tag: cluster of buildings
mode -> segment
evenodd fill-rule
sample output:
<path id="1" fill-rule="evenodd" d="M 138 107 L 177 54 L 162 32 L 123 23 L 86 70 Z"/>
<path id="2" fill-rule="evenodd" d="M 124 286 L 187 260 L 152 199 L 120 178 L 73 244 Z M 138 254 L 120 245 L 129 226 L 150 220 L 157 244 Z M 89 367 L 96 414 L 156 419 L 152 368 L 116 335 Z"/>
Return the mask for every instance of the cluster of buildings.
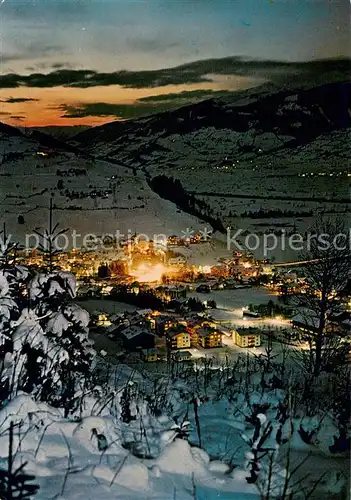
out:
<path id="1" fill-rule="evenodd" d="M 97 327 L 105 327 L 104 331 L 114 340 L 120 340 L 125 351 L 130 352 L 139 351 L 142 358 L 148 361 L 155 361 L 159 359 L 170 357 L 179 361 L 191 358 L 191 353 L 187 349 L 200 347 L 204 349 L 222 347 L 222 335 L 226 333 L 230 337 L 230 332 L 219 328 L 215 322 L 199 314 L 192 313 L 185 317 L 174 314 L 163 314 L 156 311 L 147 310 L 147 311 L 128 312 L 108 318 L 107 314 L 100 314 L 92 320 Z"/>
<path id="2" fill-rule="evenodd" d="M 262 265 L 254 259 L 252 255 L 235 252 L 232 257 L 219 259 L 217 264 L 212 266 L 204 266 L 188 265 L 186 256 L 182 254 L 181 247 L 203 243 L 200 234 L 195 234 L 186 242 L 183 237 L 171 236 L 165 242 L 160 243 L 138 239 L 137 235 L 131 236 L 128 240 L 121 242 L 116 242 L 109 236 L 84 241 L 84 245 L 79 249 L 75 248 L 57 253 L 54 257 L 54 261 L 57 268 L 71 272 L 79 279 L 90 278 L 116 278 L 137 276 L 143 273 L 139 271 L 145 268 L 145 274 L 153 277 L 152 268 L 163 266 L 162 271 L 166 279 L 173 281 L 191 281 L 199 275 L 214 279 L 234 277 L 240 277 L 246 279 L 257 277 L 262 270 Z M 17 258 L 21 264 L 40 268 L 45 266 L 46 255 L 37 249 L 37 236 L 33 233 L 33 241 L 27 241 L 28 245 L 34 248 L 18 252 Z"/>
<path id="3" fill-rule="evenodd" d="M 347 337 L 351 330 L 351 312 L 344 310 L 345 311 L 327 313 L 324 329 L 326 333 L 330 333 L 332 336 L 336 334 L 342 337 Z M 320 318 L 317 311 L 315 311 L 308 309 L 300 309 L 298 313 L 292 318 L 292 324 L 295 329 L 303 333 L 312 334 L 318 334 L 320 326 Z"/>
<path id="4" fill-rule="evenodd" d="M 54 261 L 55 265 L 60 269 L 70 272 L 75 275 L 77 279 L 92 277 L 97 276 L 102 256 L 96 252 L 92 251 L 81 251 L 73 249 L 67 252 L 63 252 L 56 255 Z M 29 251 L 26 251 L 19 255 L 19 260 L 21 264 L 39 269 L 43 268 L 47 263 L 46 255 L 35 248 Z"/>
<path id="5" fill-rule="evenodd" d="M 209 319 L 198 314 L 193 314 L 186 318 L 173 318 L 160 316 L 156 321 L 155 327 L 157 332 L 163 333 L 165 337 L 167 347 L 171 350 L 182 349 L 199 346 L 205 349 L 218 347 L 222 347 L 222 340 L 223 330 L 219 330 L 217 324 Z"/>
<path id="6" fill-rule="evenodd" d="M 167 246 L 171 247 L 172 246 L 182 246 L 192 244 L 197 244 L 202 242 L 203 240 L 201 233 L 195 233 L 186 238 L 176 235 L 172 235 L 167 238 Z"/>
<path id="7" fill-rule="evenodd" d="M 234 330 L 224 327 L 203 313 L 189 313 L 183 316 L 173 313 L 161 313 L 157 311 L 145 310 L 139 310 L 134 312 L 126 312 L 109 317 L 105 314 L 98 314 L 93 320 L 93 327 L 104 327 L 104 331 L 110 338 L 119 343 L 126 353 L 133 353 L 138 352 L 143 360 L 148 362 L 160 360 L 173 359 L 177 361 L 183 361 L 192 359 L 191 349 L 203 350 L 219 348 L 223 346 L 223 335 L 232 340 L 233 343 L 241 347 L 258 347 L 260 343 L 260 334 L 258 329 L 250 328 Z"/>

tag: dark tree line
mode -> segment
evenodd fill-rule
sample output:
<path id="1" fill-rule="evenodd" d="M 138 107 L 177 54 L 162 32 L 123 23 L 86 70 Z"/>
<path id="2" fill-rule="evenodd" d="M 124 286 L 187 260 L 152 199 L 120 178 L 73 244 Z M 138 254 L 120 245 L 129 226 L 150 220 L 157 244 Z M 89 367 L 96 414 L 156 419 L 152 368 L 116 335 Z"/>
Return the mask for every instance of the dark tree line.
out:
<path id="1" fill-rule="evenodd" d="M 287 218 L 294 217 L 308 217 L 313 216 L 313 210 L 305 211 L 298 211 L 274 209 L 270 210 L 264 210 L 262 208 L 256 211 L 246 211 L 242 213 L 241 217 L 254 218 L 276 218 L 289 217 Z"/>
<path id="2" fill-rule="evenodd" d="M 143 309 L 164 310 L 165 304 L 163 300 L 155 295 L 152 290 L 140 290 L 137 294 L 132 291 L 130 291 L 125 287 L 115 287 L 110 294 L 110 298 L 117 301 L 133 305 Z"/>
<path id="3" fill-rule="evenodd" d="M 57 176 L 61 176 L 67 177 L 76 176 L 87 175 L 87 170 L 83 168 L 82 169 L 76 168 L 71 168 L 67 170 L 63 170 L 57 169 L 56 174 Z"/>
<path id="4" fill-rule="evenodd" d="M 213 209 L 203 200 L 197 199 L 193 193 L 190 193 L 185 190 L 180 180 L 164 175 L 159 175 L 149 179 L 148 182 L 153 191 L 157 193 L 159 196 L 176 204 L 178 208 L 207 222 L 211 225 L 214 231 L 218 231 L 222 233 L 227 232 L 223 224 L 219 218 L 212 215 Z"/>

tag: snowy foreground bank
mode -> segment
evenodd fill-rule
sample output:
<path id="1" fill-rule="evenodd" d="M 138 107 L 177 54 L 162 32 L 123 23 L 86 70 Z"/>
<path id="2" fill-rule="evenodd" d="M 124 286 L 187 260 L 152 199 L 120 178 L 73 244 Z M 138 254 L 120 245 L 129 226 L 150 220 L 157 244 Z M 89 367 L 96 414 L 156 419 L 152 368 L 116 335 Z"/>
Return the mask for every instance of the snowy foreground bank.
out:
<path id="1" fill-rule="evenodd" d="M 27 395 L 19 395 L 0 412 L 1 430 L 0 446 L 1 454 L 1 465 L 5 468 L 7 464 L 8 436 L 7 429 L 11 420 L 17 424 L 14 443 L 16 451 L 14 466 L 18 467 L 26 461 L 25 472 L 35 475 L 35 481 L 41 487 L 35 497 L 38 500 L 58 499 L 63 500 L 93 499 L 98 498 L 102 500 L 119 499 L 131 500 L 142 499 L 171 499 L 186 500 L 195 498 L 202 499 L 230 499 L 234 498 L 247 500 L 259 498 L 254 487 L 246 482 L 244 470 L 235 470 L 230 474 L 226 474 L 229 468 L 222 462 L 210 462 L 208 454 L 197 447 L 192 447 L 183 439 L 175 439 L 176 431 L 172 429 L 172 421 L 165 417 L 155 418 L 145 417 L 146 432 L 149 434 L 150 446 L 159 450 L 155 459 L 139 459 L 123 447 L 123 430 L 109 412 L 100 408 L 95 413 L 100 415 L 92 416 L 92 409 L 86 410 L 87 416 L 78 421 L 63 418 L 62 412 L 43 403 L 37 404 Z M 132 433 L 141 432 L 135 425 Z"/>
<path id="2" fill-rule="evenodd" d="M 28 394 L 19 394 L 0 411 L 0 443 L 1 467 L 6 468 L 7 464 L 10 421 L 15 424 L 14 443 L 14 469 L 25 463 L 25 473 L 33 475 L 40 488 L 35 496 L 36 500 L 116 499 L 125 500 L 153 499 L 204 500 L 225 499 L 252 500 L 266 498 L 279 498 L 288 475 L 285 460 L 278 460 L 279 447 L 286 451 L 289 438 L 292 450 L 301 454 L 301 460 L 294 460 L 294 469 L 303 459 L 305 452 L 311 452 L 328 460 L 328 445 L 337 431 L 330 418 L 324 418 L 323 423 L 315 418 L 299 418 L 281 425 L 278 419 L 272 422 L 273 431 L 269 432 L 270 423 L 265 415 L 258 414 L 259 425 L 252 426 L 243 415 L 250 414 L 249 406 L 256 403 L 270 408 L 267 414 L 275 414 L 284 396 L 281 390 L 268 391 L 264 396 L 256 392 L 250 395 L 250 405 L 245 402 L 245 395 L 239 394 L 235 404 L 231 404 L 224 398 L 219 401 L 204 401 L 198 409 L 203 445 L 210 454 L 180 438 L 183 425 L 176 424 L 173 418 L 161 414 L 157 417 L 151 414 L 149 406 L 139 398 L 130 400 L 126 410 L 125 391 L 117 390 L 108 400 L 102 395 L 100 400 L 98 387 L 94 394 L 84 397 L 77 412 L 66 419 L 63 411 L 43 403 L 36 403 Z M 343 498 L 342 493 L 345 486 L 345 478 L 340 471 L 330 470 L 318 483 L 317 496 L 311 498 Z M 257 486 L 264 487 L 269 476 L 269 464 L 263 460 L 255 461 L 257 451 L 263 456 L 265 449 L 276 450 L 271 473 L 271 495 L 262 497 Z M 128 367 L 121 366 L 112 377 L 118 379 L 122 387 L 133 387 L 142 381 L 136 373 L 135 383 L 130 382 L 132 374 Z M 297 428 L 303 422 L 305 431 L 318 429 L 311 444 L 304 443 L 298 432 L 292 434 L 292 425 Z M 185 384 L 178 381 L 172 396 L 174 410 L 181 411 L 182 398 L 174 396 L 181 394 Z M 314 462 L 313 458 L 302 469 L 302 475 L 296 475 L 290 486 L 298 482 Z M 316 476 L 312 475 L 311 480 L 304 483 L 304 487 L 314 488 Z M 196 424 L 190 432 L 190 440 L 197 441 Z M 250 485 L 250 479 L 255 477 L 256 464 L 258 480 Z M 293 498 L 304 498 L 295 491 Z M 189 411 L 189 420 L 193 422 L 193 412 Z"/>

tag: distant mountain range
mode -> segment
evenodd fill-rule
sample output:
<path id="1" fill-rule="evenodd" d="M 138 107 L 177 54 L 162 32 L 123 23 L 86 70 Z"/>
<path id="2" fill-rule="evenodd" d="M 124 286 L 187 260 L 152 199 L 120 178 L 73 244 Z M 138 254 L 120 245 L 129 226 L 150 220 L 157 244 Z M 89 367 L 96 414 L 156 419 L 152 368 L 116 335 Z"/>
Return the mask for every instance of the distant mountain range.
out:
<path id="1" fill-rule="evenodd" d="M 59 139 L 41 130 L 33 129 L 18 129 L 5 124 L 0 124 L 0 134 L 20 136 L 57 151 L 86 154 L 113 161 L 135 168 L 159 165 L 167 167 L 178 166 L 182 168 L 187 162 L 196 167 L 219 161 L 238 158 L 244 161 L 278 154 L 311 144 L 319 137 L 325 135 L 325 142 L 329 140 L 327 136 L 333 132 L 345 130 L 351 126 L 351 82 L 346 81 L 296 89 L 277 89 L 269 85 L 210 99 L 169 111 L 136 120 L 111 122 L 104 125 L 86 129 L 69 138 L 69 133 L 63 134 L 64 139 Z"/>
<path id="2" fill-rule="evenodd" d="M 26 141 L 30 144 L 35 144 L 38 146 L 40 145 L 44 147 L 53 149 L 57 151 L 68 152 L 77 152 L 76 148 L 75 148 L 67 142 L 59 139 L 47 133 L 34 128 L 18 128 L 8 125 L 4 123 L 0 122 L 0 140 L 1 136 L 14 137 L 22 138 L 24 143 Z"/>
<path id="3" fill-rule="evenodd" d="M 66 141 L 75 135 L 86 130 L 90 128 L 89 126 L 81 125 L 76 125 L 72 126 L 54 126 L 34 127 L 29 130 L 34 130 L 51 136 L 61 141 Z"/>
<path id="4" fill-rule="evenodd" d="M 243 155 L 250 158 L 260 152 L 268 154 L 283 148 L 292 148 L 309 143 L 321 135 L 351 127 L 351 83 L 346 81 L 330 83 L 310 88 L 273 90 L 268 87 L 256 88 L 205 101 L 137 120 L 111 123 L 91 128 L 76 135 L 69 141 L 72 145 L 93 154 L 130 162 L 136 165 L 154 161 L 157 156 L 172 156 L 172 143 L 166 140 L 172 137 L 177 144 L 177 148 L 181 149 L 179 142 L 183 142 L 187 148 L 191 141 L 199 156 L 214 148 L 218 154 L 222 144 L 216 144 L 219 138 L 219 132 L 231 136 L 232 142 L 229 153 Z"/>

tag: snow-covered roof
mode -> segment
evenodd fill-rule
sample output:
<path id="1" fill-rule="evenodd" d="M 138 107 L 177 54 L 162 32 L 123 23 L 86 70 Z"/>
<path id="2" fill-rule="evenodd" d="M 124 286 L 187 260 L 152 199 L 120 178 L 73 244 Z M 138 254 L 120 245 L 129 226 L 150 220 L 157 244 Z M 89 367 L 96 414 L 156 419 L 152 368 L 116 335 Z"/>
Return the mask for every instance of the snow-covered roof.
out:
<path id="1" fill-rule="evenodd" d="M 319 320 L 315 313 L 312 311 L 307 310 L 307 311 L 297 313 L 292 319 L 293 324 L 302 325 L 309 327 L 316 328 L 314 329 L 318 328 L 319 324 Z"/>
<path id="2" fill-rule="evenodd" d="M 261 334 L 260 330 L 253 328 L 246 328 L 242 329 L 237 329 L 236 332 L 238 335 L 243 337 L 246 336 L 254 336 L 252 335 L 258 336 Z"/>
<path id="3" fill-rule="evenodd" d="M 146 328 L 139 326 L 133 325 L 122 330 L 122 334 L 124 335 L 126 339 L 131 340 L 131 339 L 143 334 L 154 335 L 151 331 Z"/>
<path id="4" fill-rule="evenodd" d="M 199 336 L 206 337 L 209 335 L 214 334 L 218 334 L 222 333 L 220 332 L 214 328 L 209 326 L 205 326 L 198 328 L 196 332 Z"/>
<path id="5" fill-rule="evenodd" d="M 110 333 L 111 333 L 119 329 L 120 327 L 121 329 L 121 325 L 117 324 L 113 324 L 109 325 L 106 329 L 107 332 Z"/>
<path id="6" fill-rule="evenodd" d="M 154 311 L 151 309 L 141 309 L 143 310 L 139 310 L 138 309 L 137 314 L 142 315 L 147 315 L 152 313 Z"/>
<path id="7" fill-rule="evenodd" d="M 180 358 L 191 357 L 192 357 L 192 353 L 189 351 L 176 351 L 172 354 L 175 356 Z"/>
<path id="8" fill-rule="evenodd" d="M 123 313 L 115 313 L 117 314 L 113 314 L 110 316 L 110 320 L 112 321 L 115 321 L 119 319 L 123 318 Z"/>
<path id="9" fill-rule="evenodd" d="M 178 318 L 177 316 L 163 315 L 162 314 L 156 317 L 157 324 L 158 323 L 162 323 L 173 322 L 178 320 Z"/>
<path id="10" fill-rule="evenodd" d="M 158 355 L 160 351 L 158 350 L 160 349 L 155 348 L 151 348 L 149 349 L 143 349 L 141 350 L 142 354 L 146 356 L 149 355 Z"/>

